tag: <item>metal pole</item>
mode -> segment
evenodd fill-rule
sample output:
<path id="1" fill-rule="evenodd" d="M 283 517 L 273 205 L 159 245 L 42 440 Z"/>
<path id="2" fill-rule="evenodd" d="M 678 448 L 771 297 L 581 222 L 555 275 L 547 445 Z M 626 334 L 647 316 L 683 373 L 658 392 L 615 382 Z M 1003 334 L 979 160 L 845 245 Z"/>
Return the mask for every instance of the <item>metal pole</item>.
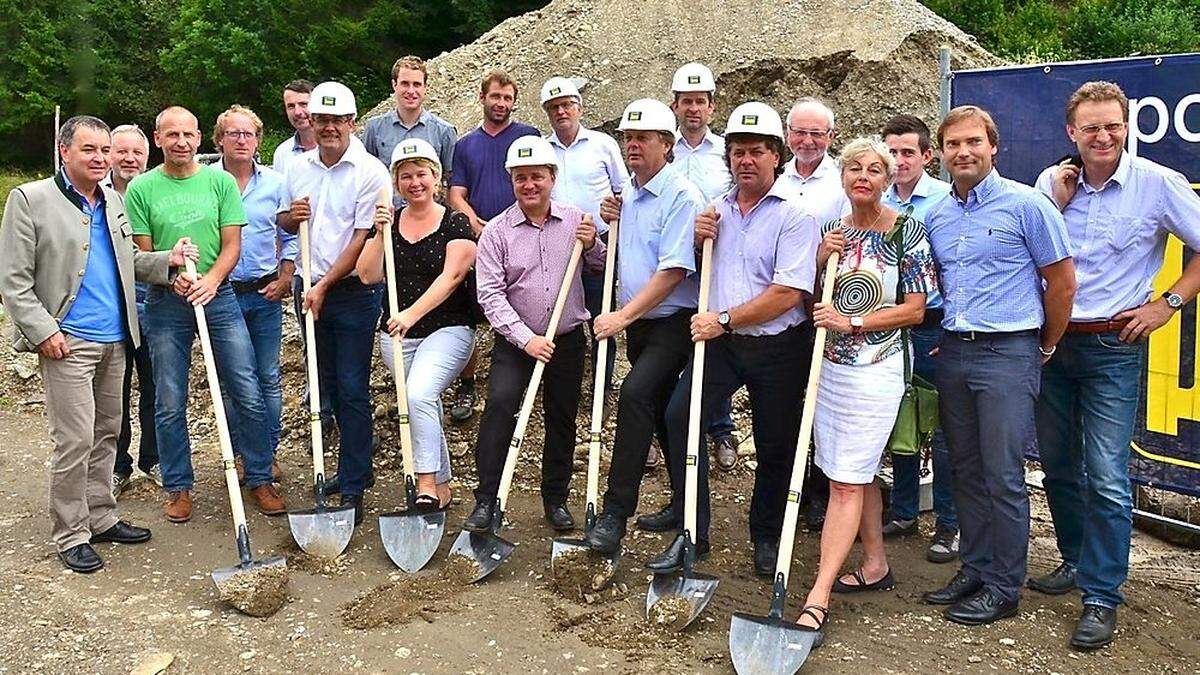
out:
<path id="1" fill-rule="evenodd" d="M 940 98 L 939 123 L 949 113 L 951 106 L 951 84 L 953 76 L 951 69 L 951 51 L 949 47 L 941 46 L 938 55 L 939 77 L 939 94 Z M 949 174 L 943 163 L 940 170 L 941 180 L 949 181 Z"/>
<path id="2" fill-rule="evenodd" d="M 55 105 L 54 118 L 54 129 L 53 134 L 54 138 L 52 154 L 53 152 L 53 165 L 56 174 L 58 172 L 60 164 L 60 155 L 58 147 L 58 137 L 60 126 L 60 120 L 61 110 L 59 105 Z"/>

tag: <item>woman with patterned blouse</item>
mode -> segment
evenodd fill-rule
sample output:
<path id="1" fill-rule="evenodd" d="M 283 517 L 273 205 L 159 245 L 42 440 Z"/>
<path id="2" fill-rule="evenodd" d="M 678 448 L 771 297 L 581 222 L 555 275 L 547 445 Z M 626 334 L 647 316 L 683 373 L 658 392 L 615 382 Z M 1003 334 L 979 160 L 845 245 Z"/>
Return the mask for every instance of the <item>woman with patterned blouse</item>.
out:
<path id="1" fill-rule="evenodd" d="M 376 230 L 366 243 L 355 268 L 364 284 L 382 283 L 385 273 L 382 230 L 392 226 L 399 309 L 385 302 L 378 339 L 382 358 L 389 370 L 394 368 L 391 335 L 400 335 L 406 374 L 407 395 L 411 425 L 419 508 L 433 510 L 449 506 L 451 469 L 447 443 L 442 428 L 441 395 L 465 366 L 474 346 L 474 296 L 465 282 L 475 262 L 476 246 L 467 217 L 434 201 L 441 186 L 442 168 L 436 152 L 424 140 L 408 139 L 396 146 L 392 158 L 392 175 L 397 192 L 407 203 L 393 218 L 390 207 L 380 206 L 375 217 Z"/>
<path id="2" fill-rule="evenodd" d="M 828 329 L 816 407 L 815 427 L 816 463 L 830 479 L 830 495 L 822 537 L 818 576 L 804 604 L 813 608 L 800 616 L 799 625 L 820 632 L 825 622 L 831 592 L 847 593 L 891 589 L 895 583 L 885 554 L 882 530 L 882 499 L 876 478 L 905 387 L 902 329 L 922 322 L 927 291 L 936 283 L 936 271 L 922 223 L 886 207 L 880 199 L 895 175 L 895 161 L 882 141 L 861 138 L 848 143 L 840 157 L 843 187 L 851 203 L 851 213 L 823 225 L 816 267 L 822 271 L 833 252 L 840 253 L 832 304 L 817 303 L 813 317 L 816 326 Z M 862 566 L 852 573 L 838 576 L 857 535 L 863 542 Z M 903 259 L 898 259 L 901 237 L 903 241 Z"/>

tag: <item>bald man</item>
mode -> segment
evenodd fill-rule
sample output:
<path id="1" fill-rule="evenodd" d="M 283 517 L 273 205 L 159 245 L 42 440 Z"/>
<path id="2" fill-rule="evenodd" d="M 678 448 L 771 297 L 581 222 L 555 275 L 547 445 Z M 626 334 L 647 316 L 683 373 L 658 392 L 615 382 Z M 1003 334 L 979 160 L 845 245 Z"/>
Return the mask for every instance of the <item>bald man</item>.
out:
<path id="1" fill-rule="evenodd" d="M 272 456 L 264 400 L 256 373 L 253 347 L 237 298 L 227 277 L 240 259 L 240 228 L 247 223 L 237 183 L 230 173 L 198 163 L 195 158 L 201 135 L 196 117 L 183 107 L 169 107 L 157 116 L 153 143 L 163 151 L 164 164 L 132 180 L 127 191 L 126 206 L 135 242 L 143 251 L 169 250 L 180 237 L 190 237 L 200 250 L 196 281 L 180 273 L 171 286 L 155 285 L 148 292 L 146 314 L 156 393 L 155 427 L 159 447 L 163 486 L 169 494 L 163 513 L 170 522 L 185 522 L 191 518 L 193 477 L 186 414 L 192 345 L 197 328 L 194 307 L 203 307 L 223 392 L 230 398 L 240 427 L 238 452 L 244 458 L 246 483 L 259 510 L 268 515 L 284 514 L 287 508 L 271 481 Z"/>

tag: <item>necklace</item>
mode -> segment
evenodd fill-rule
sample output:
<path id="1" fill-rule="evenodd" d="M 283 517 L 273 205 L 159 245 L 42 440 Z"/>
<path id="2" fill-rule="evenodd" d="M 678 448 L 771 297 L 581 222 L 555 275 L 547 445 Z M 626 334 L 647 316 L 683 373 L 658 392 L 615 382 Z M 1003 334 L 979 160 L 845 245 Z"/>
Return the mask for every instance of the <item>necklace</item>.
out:
<path id="1" fill-rule="evenodd" d="M 881 208 L 874 219 L 871 224 L 865 227 L 861 227 L 855 222 L 853 213 L 847 215 L 851 226 L 864 231 L 873 231 L 882 218 L 884 210 Z"/>

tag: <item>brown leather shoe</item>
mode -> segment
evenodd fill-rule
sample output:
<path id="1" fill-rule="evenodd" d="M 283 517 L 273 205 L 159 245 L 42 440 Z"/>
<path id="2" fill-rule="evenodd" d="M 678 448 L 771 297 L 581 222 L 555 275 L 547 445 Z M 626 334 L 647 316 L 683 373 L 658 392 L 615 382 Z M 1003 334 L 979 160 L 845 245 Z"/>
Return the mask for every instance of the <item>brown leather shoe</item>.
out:
<path id="1" fill-rule="evenodd" d="M 286 513 L 286 504 L 273 484 L 264 484 L 250 490 L 250 493 L 254 500 L 260 512 L 268 516 Z"/>
<path id="2" fill-rule="evenodd" d="M 717 465 L 722 471 L 730 471 L 735 467 L 738 459 L 735 441 L 732 435 L 726 435 L 711 442 Z"/>
<path id="3" fill-rule="evenodd" d="M 168 521 L 176 523 L 182 523 L 190 520 L 192 513 L 192 500 L 190 495 L 190 491 L 184 490 L 170 493 L 168 501 L 164 505 L 164 514 Z"/>
<path id="4" fill-rule="evenodd" d="M 283 477 L 283 473 L 281 467 L 277 461 L 272 463 L 271 469 L 271 473 L 273 482 L 278 483 L 282 481 Z"/>

